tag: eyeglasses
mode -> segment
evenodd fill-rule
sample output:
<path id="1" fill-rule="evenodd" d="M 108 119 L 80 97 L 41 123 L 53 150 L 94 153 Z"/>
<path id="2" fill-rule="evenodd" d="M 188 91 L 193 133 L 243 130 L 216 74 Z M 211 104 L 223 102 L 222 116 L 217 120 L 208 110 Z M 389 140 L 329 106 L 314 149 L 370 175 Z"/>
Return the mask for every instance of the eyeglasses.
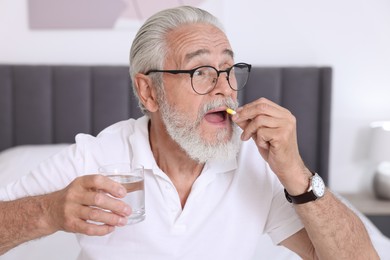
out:
<path id="1" fill-rule="evenodd" d="M 226 78 L 231 89 L 238 91 L 242 89 L 246 85 L 251 69 L 251 65 L 244 63 L 238 63 L 225 70 L 218 70 L 211 66 L 202 66 L 195 68 L 191 70 L 149 70 L 144 74 L 147 75 L 157 72 L 175 74 L 181 74 L 183 73 L 190 74 L 192 87 L 195 92 L 200 95 L 204 95 L 210 93 L 215 87 L 218 81 L 219 76 L 222 72 L 227 74 Z"/>

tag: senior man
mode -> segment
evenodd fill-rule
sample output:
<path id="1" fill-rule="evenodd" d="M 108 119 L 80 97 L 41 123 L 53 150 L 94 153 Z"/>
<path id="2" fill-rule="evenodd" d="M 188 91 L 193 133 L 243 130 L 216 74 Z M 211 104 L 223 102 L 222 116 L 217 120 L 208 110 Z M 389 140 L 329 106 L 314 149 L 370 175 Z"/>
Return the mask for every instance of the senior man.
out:
<path id="1" fill-rule="evenodd" d="M 234 53 L 217 19 L 201 9 L 190 7 L 180 7 L 159 12 L 146 21 L 135 37 L 131 50 L 130 62 L 134 91 L 146 116 L 139 119 L 119 122 L 102 131 L 97 137 L 82 134 L 77 135 L 75 144 L 42 164 L 26 178 L 0 191 L 0 234 L 1 254 L 26 241 L 48 235 L 60 230 L 77 233 L 81 247 L 80 259 L 249 259 L 254 255 L 258 235 L 267 232 L 275 244 L 286 246 L 304 259 L 378 259 L 367 233 L 359 218 L 333 196 L 324 186 L 320 177 L 305 167 L 298 150 L 295 118 L 289 111 L 264 98 L 238 108 L 237 93 L 245 84 L 251 69 L 249 64 L 234 61 Z M 125 226 L 126 218 L 131 212 L 131 206 L 113 198 L 125 196 L 125 188 L 106 177 L 96 174 L 99 165 L 119 161 L 144 165 L 147 217 L 143 222 Z M 237 110 L 233 117 L 225 112 L 228 108 Z"/>

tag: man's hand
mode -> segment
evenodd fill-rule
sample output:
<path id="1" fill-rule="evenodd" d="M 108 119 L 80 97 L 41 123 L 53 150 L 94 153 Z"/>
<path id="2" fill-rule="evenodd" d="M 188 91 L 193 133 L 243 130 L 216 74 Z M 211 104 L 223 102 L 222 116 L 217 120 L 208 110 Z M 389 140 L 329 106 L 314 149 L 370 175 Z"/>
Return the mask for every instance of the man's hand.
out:
<path id="1" fill-rule="evenodd" d="M 379 259 L 362 222 L 352 211 L 348 209 L 329 192 L 323 198 L 313 203 L 307 203 L 296 206 L 295 208 L 305 226 L 305 230 L 300 231 L 281 243 L 286 246 L 304 258 L 337 259 Z M 237 114 L 231 118 L 243 129 L 241 139 L 245 141 L 251 138 L 255 141 L 261 155 L 269 164 L 290 195 L 298 195 L 303 193 L 307 190 L 311 173 L 305 166 L 299 153 L 296 134 L 296 121 L 294 116 L 286 109 L 264 98 L 259 99 L 236 110 Z"/>
<path id="2" fill-rule="evenodd" d="M 48 224 L 58 230 L 63 230 L 69 232 L 100 236 L 105 235 L 113 231 L 115 226 L 124 226 L 127 222 L 127 218 L 131 213 L 131 208 L 122 201 L 114 198 L 121 198 L 126 195 L 126 191 L 123 186 L 108 178 L 101 175 L 88 175 L 77 178 L 64 189 L 51 194 L 45 199 L 49 217 Z M 96 222 L 101 223 L 91 223 L 91 221 Z"/>
<path id="3" fill-rule="evenodd" d="M 232 117 L 232 120 L 240 126 L 243 130 L 241 138 L 244 142 L 252 137 L 256 144 L 261 155 L 269 164 L 271 168 L 291 195 L 297 195 L 304 192 L 308 185 L 308 180 L 311 175 L 310 171 L 306 168 L 299 153 L 297 140 L 296 127 L 296 119 L 288 110 L 280 106 L 265 98 L 261 98 L 255 101 L 237 109 L 237 114 Z"/>
<path id="4" fill-rule="evenodd" d="M 59 230 L 63 230 L 69 232 L 98 236 L 106 235 L 114 230 L 115 226 L 124 226 L 127 222 L 127 218 L 131 213 L 130 206 L 119 200 L 112 197 L 120 198 L 126 196 L 126 191 L 122 185 L 101 175 L 88 175 L 77 178 L 62 190 L 49 194 L 22 198 L 14 201 L 0 202 L 0 255 L 22 243 L 38 238 L 49 235 Z"/>

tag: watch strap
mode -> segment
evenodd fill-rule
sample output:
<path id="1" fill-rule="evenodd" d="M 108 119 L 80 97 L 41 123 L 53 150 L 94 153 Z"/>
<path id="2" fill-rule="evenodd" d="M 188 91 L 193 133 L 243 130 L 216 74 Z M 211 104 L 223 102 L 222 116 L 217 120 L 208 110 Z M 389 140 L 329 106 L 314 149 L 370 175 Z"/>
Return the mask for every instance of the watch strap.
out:
<path id="1" fill-rule="evenodd" d="M 316 173 L 312 172 L 312 176 L 309 181 L 309 187 L 306 192 L 300 195 L 294 196 L 290 195 L 287 191 L 288 190 L 284 189 L 285 196 L 288 202 L 289 201 L 290 203 L 299 204 L 303 204 L 312 201 L 314 201 L 323 196 L 323 195 L 318 196 L 315 192 L 312 185 L 313 178 L 316 178 L 317 181 L 321 181 L 323 185 L 323 183 L 322 178 Z"/>
<path id="2" fill-rule="evenodd" d="M 295 196 L 289 195 L 286 189 L 284 189 L 285 195 L 286 198 L 288 202 L 296 204 L 303 204 L 312 201 L 316 200 L 318 198 L 314 193 L 312 190 L 304 193 L 300 195 Z"/>

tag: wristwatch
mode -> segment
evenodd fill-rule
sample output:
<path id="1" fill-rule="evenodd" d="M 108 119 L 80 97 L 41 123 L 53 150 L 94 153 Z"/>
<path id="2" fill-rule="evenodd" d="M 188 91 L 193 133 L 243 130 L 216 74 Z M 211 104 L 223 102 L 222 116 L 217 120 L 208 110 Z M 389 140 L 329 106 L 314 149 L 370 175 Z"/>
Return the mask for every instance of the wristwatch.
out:
<path id="1" fill-rule="evenodd" d="M 316 173 L 313 173 L 313 175 L 310 179 L 308 191 L 300 195 L 295 196 L 289 195 L 285 188 L 284 190 L 286 198 L 290 203 L 299 204 L 303 204 L 308 202 L 317 200 L 319 198 L 323 197 L 325 193 L 325 186 L 324 182 L 320 176 Z"/>

